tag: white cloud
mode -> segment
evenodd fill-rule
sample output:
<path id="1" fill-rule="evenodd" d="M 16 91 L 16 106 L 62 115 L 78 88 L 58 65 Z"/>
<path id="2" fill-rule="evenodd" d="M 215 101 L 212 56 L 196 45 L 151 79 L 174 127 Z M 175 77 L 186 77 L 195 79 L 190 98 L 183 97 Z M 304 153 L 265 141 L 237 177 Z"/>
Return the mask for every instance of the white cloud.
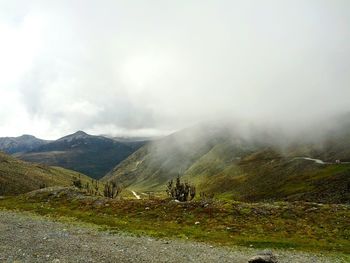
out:
<path id="1" fill-rule="evenodd" d="M 349 110 L 350 84 L 350 3 L 346 1 L 240 1 L 138 1 L 134 2 L 120 1 L 26 1 L 0 1 L 0 115 L 1 121 L 0 136 L 31 133 L 48 139 L 81 129 L 95 133 L 162 134 L 208 118 L 218 118 L 235 116 L 263 121 L 267 119 L 282 123 L 306 122 Z"/>

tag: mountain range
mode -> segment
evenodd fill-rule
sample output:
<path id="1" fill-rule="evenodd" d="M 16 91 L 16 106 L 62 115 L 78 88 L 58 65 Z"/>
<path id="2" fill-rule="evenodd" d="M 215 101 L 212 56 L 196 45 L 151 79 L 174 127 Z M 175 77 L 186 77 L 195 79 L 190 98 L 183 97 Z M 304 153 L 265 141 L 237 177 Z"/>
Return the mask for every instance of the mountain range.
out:
<path id="1" fill-rule="evenodd" d="M 31 135 L 21 135 L 23 136 L 15 137 L 1 137 L 0 140 L 0 150 L 6 153 L 11 154 L 30 151 L 38 147 L 50 142 L 50 141 L 39 139 Z"/>
<path id="2" fill-rule="evenodd" d="M 102 177 L 116 165 L 144 144 L 146 142 L 141 140 L 134 141 L 131 139 L 123 142 L 101 136 L 96 136 L 90 135 L 82 131 L 79 131 L 73 134 L 68 135 L 57 140 L 49 141 L 38 139 L 33 136 L 26 135 L 18 137 L 11 137 L 0 138 L 0 150 L 13 155 L 20 159 L 31 162 L 62 167 L 83 173 L 93 178 L 97 179 Z"/>
<path id="3" fill-rule="evenodd" d="M 47 167 L 47 165 L 58 166 L 72 170 L 103 181 L 114 181 L 130 190 L 139 192 L 158 191 L 165 193 L 167 183 L 178 176 L 196 186 L 197 194 L 214 195 L 221 199 L 227 199 L 252 202 L 270 200 L 306 201 L 338 203 L 350 203 L 350 118 L 344 118 L 341 123 L 336 119 L 337 125 L 331 123 L 320 128 L 307 130 L 297 136 L 292 137 L 276 129 L 262 129 L 256 126 L 215 123 L 200 124 L 148 142 L 142 139 L 118 138 L 109 138 L 102 136 L 93 136 L 81 131 L 66 136 L 54 141 L 44 141 L 28 135 L 15 138 L 0 138 L 1 149 L 22 160 L 38 163 L 31 165 L 37 168 Z M 6 163 L 7 158 L 3 157 Z"/>

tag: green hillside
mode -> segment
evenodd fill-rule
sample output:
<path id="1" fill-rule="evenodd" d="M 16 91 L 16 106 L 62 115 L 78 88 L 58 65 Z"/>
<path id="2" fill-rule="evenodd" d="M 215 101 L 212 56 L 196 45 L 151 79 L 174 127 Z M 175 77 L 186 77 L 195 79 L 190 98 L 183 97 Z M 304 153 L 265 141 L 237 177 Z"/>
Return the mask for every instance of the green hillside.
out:
<path id="1" fill-rule="evenodd" d="M 101 180 L 107 180 L 112 178 L 122 183 L 126 186 L 132 185 L 138 189 L 164 189 L 164 184 L 170 179 L 180 174 L 182 174 L 194 164 L 198 160 L 218 143 L 226 139 L 217 135 L 224 133 L 221 129 L 206 130 L 199 126 L 176 133 L 159 140 L 151 142 L 141 148 L 119 164 Z"/>
<path id="2" fill-rule="evenodd" d="M 240 160 L 227 161 L 223 158 L 219 158 L 217 152 L 219 147 L 222 151 L 222 147 L 218 146 L 211 151 L 198 161 L 189 169 L 185 173 L 184 178 L 196 184 L 199 191 L 216 194 L 236 200 L 247 201 L 280 200 L 297 200 L 321 202 L 342 203 L 350 202 L 350 164 L 319 164 L 309 160 L 290 158 L 283 155 L 271 149 L 265 149 L 249 155 Z"/>
<path id="3" fill-rule="evenodd" d="M 15 195 L 28 192 L 42 187 L 55 186 L 71 186 L 74 178 L 80 178 L 83 183 L 92 181 L 90 178 L 77 172 L 58 167 L 51 167 L 46 165 L 36 164 L 25 162 L 12 157 L 0 152 L 0 195 Z"/>
<path id="4" fill-rule="evenodd" d="M 172 135 L 158 141 L 153 142 L 141 148 L 117 166 L 102 179 L 105 180 L 115 180 L 125 186 L 137 191 L 164 191 L 166 182 L 180 175 L 197 186 L 197 192 L 214 193 L 217 197 L 245 201 L 282 200 L 297 200 L 338 203 L 350 202 L 350 164 L 344 162 L 339 164 L 334 163 L 337 158 L 347 161 L 350 156 L 349 151 L 346 147 L 349 143 L 339 143 L 350 141 L 346 132 L 338 133 L 324 141 L 321 148 L 319 143 L 291 144 L 282 148 L 273 142 L 272 135 L 257 132 L 244 137 L 223 129 L 203 129 L 203 127 L 196 127 Z M 303 156 L 323 158 L 331 163 L 319 164 L 314 161 L 297 158 Z"/>

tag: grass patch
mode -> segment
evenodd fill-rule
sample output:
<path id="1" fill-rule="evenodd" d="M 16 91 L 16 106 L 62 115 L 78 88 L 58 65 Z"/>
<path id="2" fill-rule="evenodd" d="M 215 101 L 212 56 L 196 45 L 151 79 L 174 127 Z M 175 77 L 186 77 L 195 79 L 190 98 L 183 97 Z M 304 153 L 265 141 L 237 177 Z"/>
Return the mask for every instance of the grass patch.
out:
<path id="1" fill-rule="evenodd" d="M 102 198 L 78 196 L 72 197 L 62 195 L 58 196 L 30 196 L 10 197 L 0 200 L 0 208 L 13 210 L 28 211 L 57 219 L 61 218 L 98 225 L 104 230 L 129 232 L 138 235 L 147 235 L 162 238 L 178 238 L 229 246 L 234 245 L 251 246 L 261 248 L 290 248 L 309 251 L 326 251 L 350 253 L 350 232 L 349 228 L 350 208 L 345 205 L 323 205 L 299 202 L 291 203 L 284 202 L 274 203 L 258 203 L 254 204 L 224 201 L 215 202 L 205 206 L 200 202 L 180 203 L 170 202 L 166 200 L 111 200 Z"/>

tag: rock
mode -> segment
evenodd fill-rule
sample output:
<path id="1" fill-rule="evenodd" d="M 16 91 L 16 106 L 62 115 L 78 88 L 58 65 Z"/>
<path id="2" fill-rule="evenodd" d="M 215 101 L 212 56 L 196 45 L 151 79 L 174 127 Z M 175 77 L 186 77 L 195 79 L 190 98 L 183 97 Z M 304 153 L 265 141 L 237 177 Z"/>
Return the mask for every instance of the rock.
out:
<path id="1" fill-rule="evenodd" d="M 252 263 L 278 263 L 277 258 L 273 254 L 272 252 L 268 250 L 263 250 L 265 251 L 260 252 L 255 256 L 248 260 L 250 261 L 247 262 Z"/>

